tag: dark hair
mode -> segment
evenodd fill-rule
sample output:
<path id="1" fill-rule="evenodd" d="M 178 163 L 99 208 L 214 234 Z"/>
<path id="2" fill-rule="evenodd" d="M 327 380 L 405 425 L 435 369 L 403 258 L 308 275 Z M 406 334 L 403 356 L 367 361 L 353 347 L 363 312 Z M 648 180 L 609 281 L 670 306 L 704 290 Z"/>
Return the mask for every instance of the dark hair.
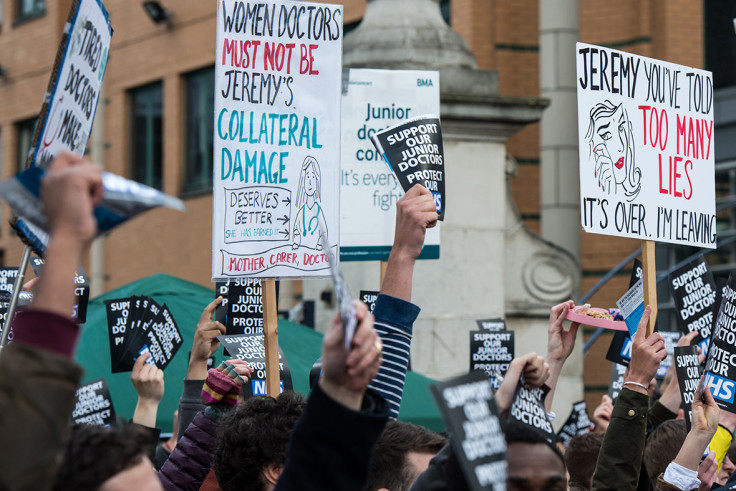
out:
<path id="1" fill-rule="evenodd" d="M 685 440 L 687 435 L 686 424 L 684 420 L 669 420 L 664 422 L 651 432 L 647 439 L 644 451 L 643 460 L 646 470 L 652 483 L 656 483 L 660 474 L 664 473 L 668 465 L 676 456 Z"/>
<path id="2" fill-rule="evenodd" d="M 506 438 L 507 445 L 515 443 L 543 444 L 549 447 L 560 460 L 566 469 L 565 460 L 559 448 L 554 444 L 547 440 L 544 433 L 532 427 L 514 420 L 508 420 L 505 425 L 504 429 Z"/>
<path id="3" fill-rule="evenodd" d="M 218 483 L 223 491 L 237 490 L 262 491 L 265 486 L 262 475 L 263 469 L 269 465 L 283 466 L 286 459 L 288 441 L 292 430 L 303 411 L 305 404 L 303 397 L 291 391 L 281 393 L 277 398 L 259 396 L 250 398 L 239 404 L 223 419 L 218 430 L 218 439 L 214 452 L 214 468 Z"/>
<path id="4" fill-rule="evenodd" d="M 102 485 L 106 480 L 127 469 L 139 464 L 150 451 L 152 443 L 150 434 L 146 429 L 136 425 L 131 425 L 118 430 L 92 425 L 76 424 L 72 428 L 63 463 L 57 475 L 54 491 L 60 491 L 86 489 L 93 490 Z"/>
<path id="5" fill-rule="evenodd" d="M 570 486 L 575 485 L 585 489 L 590 489 L 592 480 L 603 439 L 605 433 L 589 433 L 573 437 L 569 443 L 565 454 L 565 458 L 570 476 Z"/>
<path id="6" fill-rule="evenodd" d="M 428 454 L 437 454 L 447 442 L 446 438 L 423 427 L 397 421 L 389 421 L 377 442 L 365 491 L 375 491 L 381 488 L 385 488 L 394 491 L 408 491 L 416 477 L 406 458 L 408 452 L 414 452 Z"/>

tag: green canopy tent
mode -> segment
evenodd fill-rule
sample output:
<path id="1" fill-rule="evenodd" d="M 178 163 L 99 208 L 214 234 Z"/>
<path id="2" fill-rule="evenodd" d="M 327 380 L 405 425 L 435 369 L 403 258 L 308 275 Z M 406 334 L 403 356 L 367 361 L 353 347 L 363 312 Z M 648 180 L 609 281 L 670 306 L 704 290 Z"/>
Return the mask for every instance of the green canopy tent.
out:
<path id="1" fill-rule="evenodd" d="M 195 329 L 203 309 L 214 297 L 214 291 L 191 282 L 165 274 L 157 274 L 129 284 L 92 299 L 89 304 L 86 321 L 75 358 L 85 369 L 83 383 L 105 377 L 108 384 L 116 413 L 128 419 L 133 415 L 137 399 L 135 392 L 130 381 L 130 373 L 111 373 L 107 324 L 104 301 L 136 295 L 150 296 L 161 304 L 166 304 L 173 315 L 183 337 L 182 347 L 165 371 L 165 393 L 158 412 L 157 425 L 166 433 L 172 428 L 174 412 L 177 408 Z M 292 376 L 294 389 L 304 394 L 309 392 L 308 379 L 309 371 L 321 352 L 322 334 L 303 326 L 279 318 L 279 344 L 286 356 Z M 418 424 L 440 432 L 445 427 L 427 387 L 434 381 L 415 373 L 408 372 L 400 415 L 401 420 Z M 217 364 L 225 358 L 221 348 L 214 356 Z"/>

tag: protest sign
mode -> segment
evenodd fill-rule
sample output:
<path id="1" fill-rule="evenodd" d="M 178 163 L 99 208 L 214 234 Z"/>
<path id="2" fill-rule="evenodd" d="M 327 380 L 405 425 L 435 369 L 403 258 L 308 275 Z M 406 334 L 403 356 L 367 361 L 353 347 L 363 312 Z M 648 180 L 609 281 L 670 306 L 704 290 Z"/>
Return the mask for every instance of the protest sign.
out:
<path id="1" fill-rule="evenodd" d="M 12 267 L 4 267 L 0 269 L 0 291 L 10 293 L 12 292 L 14 283 L 18 275 L 18 268 Z"/>
<path id="2" fill-rule="evenodd" d="M 643 266 L 642 262 L 638 259 L 634 259 L 633 264 L 631 276 L 630 278 L 629 289 L 635 285 L 638 280 L 643 280 Z"/>
<path id="3" fill-rule="evenodd" d="M 85 323 L 88 303 L 89 302 L 90 290 L 89 280 L 81 263 L 79 267 L 75 272 L 74 285 L 75 283 L 75 304 L 71 315 L 79 323 Z M 38 277 L 40 276 L 45 262 L 41 257 L 33 256 L 30 260 L 30 264 L 34 274 Z"/>
<path id="4" fill-rule="evenodd" d="M 619 364 L 625 367 L 629 365 L 631 355 L 632 341 L 626 332 L 620 331 L 615 332 L 605 358 L 615 364 Z"/>
<path id="5" fill-rule="evenodd" d="M 636 283 L 616 302 L 624 319 L 630 335 L 632 338 L 636 333 L 640 321 L 645 309 L 644 291 L 643 286 L 643 281 L 641 280 Z"/>
<path id="6" fill-rule="evenodd" d="M 502 331 L 506 330 L 506 326 L 504 320 L 500 318 L 491 318 L 489 319 L 480 319 L 476 320 L 479 329 L 483 330 L 492 331 Z"/>
<path id="7" fill-rule="evenodd" d="M 370 313 L 374 313 L 373 312 L 379 291 L 360 290 L 359 295 L 360 300 L 368 307 Z"/>
<path id="8" fill-rule="evenodd" d="M 513 403 L 511 407 L 509 419 L 515 420 L 521 423 L 537 429 L 543 434 L 549 442 L 555 444 L 557 437 L 544 405 L 545 399 L 549 391 L 549 387 L 545 385 L 541 387 L 532 389 L 527 388 L 522 375 L 518 385 Z"/>
<path id="9" fill-rule="evenodd" d="M 514 331 L 470 331 L 470 371 L 481 370 L 490 378 L 493 389 L 497 389 L 500 383 L 496 376 L 499 373 L 502 377 L 507 371 L 510 363 L 514 356 Z"/>
<path id="10" fill-rule="evenodd" d="M 573 404 L 572 410 L 570 415 L 560 430 L 557 434 L 558 440 L 566 447 L 572 438 L 576 436 L 588 433 L 590 429 L 590 420 L 587 413 L 587 405 L 585 401 L 581 401 Z"/>
<path id="11" fill-rule="evenodd" d="M 329 251 L 325 241 L 337 244 L 339 238 L 339 171 L 340 108 L 343 23 L 342 6 L 289 0 L 266 0 L 262 1 L 218 0 L 216 26 L 212 277 L 217 280 L 232 277 L 289 277 L 326 276 L 328 267 L 326 255 L 337 256 L 337 245 Z"/>
<path id="12" fill-rule="evenodd" d="M 616 363 L 612 363 L 611 374 L 610 378 L 608 394 L 614 402 L 617 398 L 620 392 L 623 388 L 623 377 L 626 370 L 626 366 Z"/>
<path id="13" fill-rule="evenodd" d="M 440 221 L 444 220 L 446 205 L 444 152 L 439 118 L 434 113 L 414 118 L 381 131 L 375 133 L 371 139 L 378 152 L 382 155 L 404 190 L 407 191 L 416 184 L 420 184 L 429 190 L 432 194 Z"/>
<path id="14" fill-rule="evenodd" d="M 345 69 L 343 73 L 340 202 L 340 259 L 350 261 L 387 260 L 393 243 L 395 224 L 395 204 L 404 193 L 396 177 L 385 164 L 382 156 L 373 146 L 370 138 L 378 131 L 421 114 L 440 114 L 439 85 L 439 73 L 434 71 L 385 70 L 365 69 Z M 440 243 L 440 226 L 427 229 L 424 245 L 418 259 L 439 259 Z"/>
<path id="15" fill-rule="evenodd" d="M 248 362 L 253 371 L 249 382 L 242 389 L 245 397 L 257 395 L 267 395 L 266 378 L 266 357 L 264 345 L 264 334 L 254 334 L 222 335 L 217 337 L 231 357 Z M 279 347 L 278 352 L 278 361 L 280 384 L 280 391 L 292 390 L 292 383 L 291 376 L 286 358 Z M 268 394 L 274 397 L 278 394 Z"/>
<path id="16" fill-rule="evenodd" d="M 577 43 L 577 81 L 581 219 L 583 228 L 586 232 L 712 248 L 716 247 L 716 231 L 713 140 L 713 84 L 710 72 L 597 46 Z"/>
<path id="17" fill-rule="evenodd" d="M 679 325 L 683 332 L 688 333 L 697 330 L 699 334 L 694 342 L 700 345 L 703 341 L 705 345 L 704 354 L 707 354 L 707 348 L 714 323 L 715 315 L 714 307 L 716 302 L 716 283 L 702 254 L 672 273 L 668 277 L 670 288 L 677 313 L 676 317 Z"/>
<path id="18" fill-rule="evenodd" d="M 667 352 L 667 357 L 660 363 L 655 376 L 659 379 L 664 378 L 672 363 L 672 357 L 675 348 L 682 335 L 681 331 L 666 331 L 658 330 L 659 333 L 663 339 L 665 344 L 665 348 Z"/>
<path id="19" fill-rule="evenodd" d="M 80 386 L 77 390 L 75 395 L 76 401 L 72 416 L 73 422 L 77 424 L 84 424 L 106 426 L 115 425 L 115 419 L 116 417 L 106 380 L 102 378 Z"/>
<path id="20" fill-rule="evenodd" d="M 111 358 L 111 369 L 113 373 L 131 371 L 136 360 L 141 354 L 151 353 L 146 363 L 155 365 L 162 370 L 166 368 L 183 343 L 182 337 L 174 319 L 166 305 L 161 306 L 153 299 L 149 297 L 130 297 L 122 299 L 114 299 L 105 301 Z"/>
<path id="21" fill-rule="evenodd" d="M 691 406 L 694 399 L 694 394 L 700 379 L 702 372 L 696 346 L 692 346 L 674 347 L 675 368 L 684 410 L 686 423 L 688 432 L 690 431 L 691 423 Z"/>
<path id="22" fill-rule="evenodd" d="M 263 303 L 261 281 L 258 279 L 242 279 L 240 280 L 231 280 L 227 287 L 227 310 L 226 323 L 227 333 L 232 335 L 237 334 L 263 333 Z"/>
<path id="23" fill-rule="evenodd" d="M 705 366 L 704 385 L 710 389 L 716 402 L 721 408 L 736 413 L 736 406 L 733 399 L 736 394 L 736 295 L 734 277 L 730 276 L 728 282 L 724 288 L 720 309 L 713 332 Z"/>
<path id="24" fill-rule="evenodd" d="M 443 416 L 455 455 L 462 469 L 469 489 L 477 491 L 505 489 L 507 464 L 506 459 L 506 443 L 490 384 L 485 375 L 479 372 L 471 372 L 470 374 L 445 382 L 435 384 L 430 386 L 432 394 Z"/>
<path id="25" fill-rule="evenodd" d="M 357 327 L 357 319 L 352 297 L 345 281 L 339 268 L 336 257 L 328 254 L 327 257 L 333 282 L 333 286 L 337 300 L 345 341 L 344 343 L 346 351 L 349 351 L 355 331 Z"/>

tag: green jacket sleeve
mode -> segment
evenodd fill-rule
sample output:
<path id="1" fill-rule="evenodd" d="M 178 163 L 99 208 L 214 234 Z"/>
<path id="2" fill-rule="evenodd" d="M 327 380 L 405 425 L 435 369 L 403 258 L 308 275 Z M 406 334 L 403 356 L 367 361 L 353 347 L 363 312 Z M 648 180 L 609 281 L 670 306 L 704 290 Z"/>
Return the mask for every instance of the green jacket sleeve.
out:
<path id="1" fill-rule="evenodd" d="M 592 490 L 636 491 L 642 463 L 646 431 L 649 398 L 645 395 L 625 388 L 619 394 L 612 413 L 610 422 L 601 447 L 594 475 Z"/>

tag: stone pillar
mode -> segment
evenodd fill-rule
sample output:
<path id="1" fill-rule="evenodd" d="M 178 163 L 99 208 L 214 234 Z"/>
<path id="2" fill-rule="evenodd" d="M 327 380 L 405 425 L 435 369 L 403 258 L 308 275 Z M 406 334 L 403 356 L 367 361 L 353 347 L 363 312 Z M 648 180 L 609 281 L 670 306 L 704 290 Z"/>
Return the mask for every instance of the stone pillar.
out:
<path id="1" fill-rule="evenodd" d="M 539 0 L 540 35 L 540 80 L 541 96 L 548 99 L 551 103 L 541 118 L 541 178 L 541 228 L 543 237 L 571 253 L 577 261 L 580 256 L 579 165 L 578 158 L 575 44 L 578 39 L 578 0 Z"/>

